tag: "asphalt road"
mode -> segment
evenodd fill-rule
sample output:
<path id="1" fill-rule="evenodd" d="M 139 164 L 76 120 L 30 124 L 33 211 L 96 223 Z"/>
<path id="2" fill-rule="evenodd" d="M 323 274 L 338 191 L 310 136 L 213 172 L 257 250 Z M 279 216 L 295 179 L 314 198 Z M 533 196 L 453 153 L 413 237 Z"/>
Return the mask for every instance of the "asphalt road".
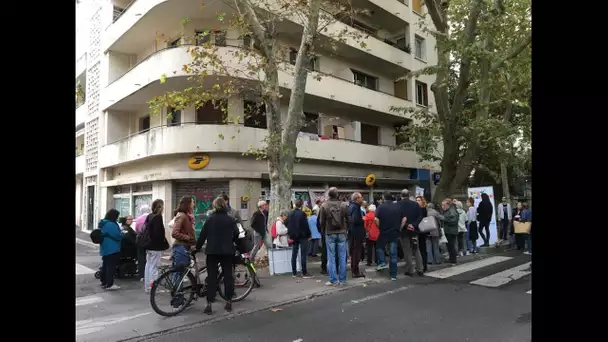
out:
<path id="1" fill-rule="evenodd" d="M 521 285 L 516 284 L 506 289 L 477 286 L 468 283 L 468 279 L 447 280 L 428 277 L 420 278 L 401 278 L 397 281 L 356 288 L 330 296 L 323 297 L 285 307 L 280 311 L 263 311 L 159 337 L 152 340 L 160 342 L 220 341 L 224 342 L 257 341 L 301 342 L 318 341 L 346 341 L 351 342 L 378 341 L 455 342 L 459 341 L 478 342 L 522 342 L 531 340 L 531 295 L 521 290 Z M 223 306 L 219 303 L 213 308 L 217 312 L 223 312 Z M 528 278 L 517 283 L 530 283 Z"/>

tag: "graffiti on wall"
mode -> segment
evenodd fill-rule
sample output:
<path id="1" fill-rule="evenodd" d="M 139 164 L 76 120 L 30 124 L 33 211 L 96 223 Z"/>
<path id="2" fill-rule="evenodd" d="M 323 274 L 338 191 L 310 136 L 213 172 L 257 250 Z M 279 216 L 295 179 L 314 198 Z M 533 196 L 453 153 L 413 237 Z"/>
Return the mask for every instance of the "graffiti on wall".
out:
<path id="1" fill-rule="evenodd" d="M 210 211 L 212 210 L 212 203 L 214 198 L 215 198 L 214 194 L 208 193 L 195 193 L 192 197 L 194 201 L 194 206 L 193 213 L 194 217 L 195 231 L 197 239 Z"/>

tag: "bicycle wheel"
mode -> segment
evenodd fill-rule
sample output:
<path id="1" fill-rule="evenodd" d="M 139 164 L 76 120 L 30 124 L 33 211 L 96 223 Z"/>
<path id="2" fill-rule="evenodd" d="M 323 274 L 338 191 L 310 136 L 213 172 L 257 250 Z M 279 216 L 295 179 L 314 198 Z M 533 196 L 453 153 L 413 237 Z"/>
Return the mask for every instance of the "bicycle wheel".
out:
<path id="1" fill-rule="evenodd" d="M 255 284 L 254 277 L 254 273 L 250 266 L 241 264 L 237 264 L 234 270 L 234 293 L 232 299 L 233 302 L 237 302 L 247 297 L 251 292 Z M 225 295 L 224 287 L 223 274 L 223 269 L 218 278 L 218 292 L 221 298 L 228 300 Z"/>
<path id="2" fill-rule="evenodd" d="M 195 297 L 197 288 L 197 283 L 195 277 L 189 272 L 184 275 L 176 271 L 169 271 L 162 274 L 158 279 L 154 281 L 150 293 L 150 302 L 153 309 L 157 314 L 167 317 L 175 316 L 185 310 L 190 304 Z M 167 309 L 160 309 L 162 304 L 167 304 Z M 166 298 L 156 298 L 157 296 L 168 295 Z M 177 281 L 173 280 L 177 277 Z M 177 288 L 180 283 L 182 285 Z"/>

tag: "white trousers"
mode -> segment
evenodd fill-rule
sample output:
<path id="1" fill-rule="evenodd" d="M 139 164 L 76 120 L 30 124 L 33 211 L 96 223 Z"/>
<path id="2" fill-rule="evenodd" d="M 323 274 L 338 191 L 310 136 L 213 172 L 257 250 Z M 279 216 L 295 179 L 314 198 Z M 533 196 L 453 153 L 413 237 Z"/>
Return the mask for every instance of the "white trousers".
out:
<path id="1" fill-rule="evenodd" d="M 162 251 L 154 251 L 146 250 L 146 260 L 144 282 L 144 287 L 146 291 L 149 291 L 151 287 L 151 281 L 156 280 L 158 276 L 158 268 L 160 264 L 162 253 Z"/>

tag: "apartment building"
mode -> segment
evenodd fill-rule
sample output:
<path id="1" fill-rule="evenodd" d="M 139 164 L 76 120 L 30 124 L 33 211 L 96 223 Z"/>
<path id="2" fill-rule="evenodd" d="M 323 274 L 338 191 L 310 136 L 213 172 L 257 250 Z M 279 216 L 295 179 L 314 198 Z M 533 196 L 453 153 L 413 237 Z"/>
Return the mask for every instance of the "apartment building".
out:
<path id="1" fill-rule="evenodd" d="M 204 30 L 212 30 L 211 39 L 221 53 L 251 47 L 251 40 L 216 20 L 217 11 L 230 11 L 222 1 L 209 1 L 201 12 L 201 0 L 115 0 L 102 4 L 89 23 L 89 47 L 82 65 L 86 65 L 84 76 L 77 74 L 86 91 L 82 114 L 84 123 L 77 127 L 77 152 L 84 151 L 77 169 L 77 220 L 87 230 L 110 208 L 115 207 L 123 214 L 137 214 L 139 208 L 157 198 L 165 200 L 165 219 L 170 220 L 172 210 L 181 196 L 190 195 L 196 198 L 197 228 L 201 225 L 212 198 L 223 192 L 230 197 L 232 206 L 240 209 L 244 218 L 249 219 L 259 198 L 269 198 L 269 187 L 267 163 L 242 154 L 252 147 L 260 147 L 266 134 L 265 122 L 245 115 L 255 100 L 236 95 L 226 99 L 228 116 L 244 118 L 237 124 L 224 124 L 221 111 L 210 105 L 177 111 L 169 118 L 165 109 L 161 115 L 150 115 L 148 100 L 169 90 L 187 88 L 188 80 L 181 67 L 190 61 L 187 37 Z M 326 35 L 341 30 L 358 30 L 366 33 L 365 44 L 349 40 L 339 43 L 338 53 L 332 54 L 319 47 L 306 90 L 305 113 L 309 123 L 302 129 L 297 142 L 299 162 L 295 165 L 293 181 L 294 196 L 313 200 L 331 186 L 338 186 L 345 194 L 357 190 L 369 196 L 370 190 L 363 181 L 370 172 L 378 177 L 374 192 L 421 187 L 429 194 L 433 187 L 431 175 L 439 166 L 421 162 L 414 151 L 392 150 L 397 143 L 394 131 L 412 120 L 390 111 L 390 106 L 433 107 L 432 76 L 423 76 L 405 81 L 395 81 L 409 70 L 417 70 L 436 63 L 435 42 L 433 37 L 419 29 L 417 24 L 425 10 L 419 0 L 356 0 L 357 6 L 369 9 L 368 15 L 332 22 L 320 39 L 331 39 Z M 281 43 L 296 49 L 302 27 L 286 19 L 281 31 Z M 292 75 L 280 71 L 280 82 L 285 91 L 290 91 Z M 295 52 L 285 56 L 286 63 L 294 62 Z M 284 96 L 283 112 L 286 116 L 289 96 Z M 158 82 L 164 73 L 167 82 Z M 319 81 L 314 77 L 317 73 L 323 76 Z M 184 26 L 183 18 L 190 18 Z"/>

